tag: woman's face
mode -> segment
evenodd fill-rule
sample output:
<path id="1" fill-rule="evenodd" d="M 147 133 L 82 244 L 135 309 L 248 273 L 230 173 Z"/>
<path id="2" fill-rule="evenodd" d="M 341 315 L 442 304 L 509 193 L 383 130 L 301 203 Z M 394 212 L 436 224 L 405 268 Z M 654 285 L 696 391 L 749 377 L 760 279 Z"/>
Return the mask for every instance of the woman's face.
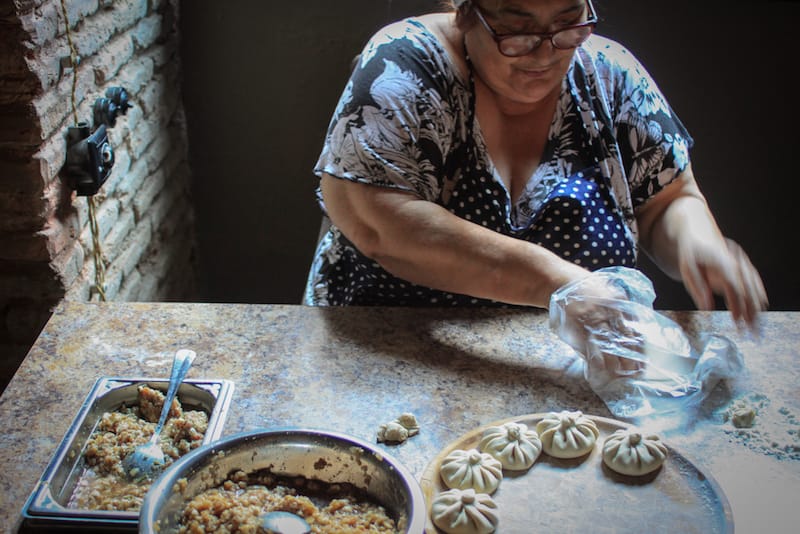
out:
<path id="1" fill-rule="evenodd" d="M 479 20 L 465 32 L 469 56 L 478 75 L 499 99 L 515 105 L 530 105 L 541 101 L 554 92 L 560 90 L 561 82 L 567 71 L 575 49 L 555 49 L 549 39 L 545 38 L 540 45 L 528 54 L 518 57 L 508 57 L 500 53 L 496 42 L 486 27 Z M 487 23 L 497 35 L 544 32 L 553 32 L 565 27 L 581 23 L 587 19 L 588 13 L 586 0 L 482 0 L 476 3 Z"/>

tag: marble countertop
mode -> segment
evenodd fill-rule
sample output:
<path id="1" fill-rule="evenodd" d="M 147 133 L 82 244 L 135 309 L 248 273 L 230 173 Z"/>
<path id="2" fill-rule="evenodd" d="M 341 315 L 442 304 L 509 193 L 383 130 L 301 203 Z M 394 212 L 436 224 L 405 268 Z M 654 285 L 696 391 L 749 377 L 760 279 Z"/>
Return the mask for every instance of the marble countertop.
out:
<path id="1" fill-rule="evenodd" d="M 0 525 L 14 532 L 23 506 L 95 381 L 102 376 L 165 377 L 176 349 L 189 347 L 198 353 L 188 378 L 219 378 L 234 381 L 235 389 L 222 435 L 264 427 L 293 426 L 335 430 L 374 442 L 377 427 L 405 412 L 414 412 L 422 427 L 420 434 L 398 446 L 380 445 L 418 477 L 443 447 L 468 430 L 508 417 L 567 409 L 610 418 L 610 411 L 584 380 L 581 359 L 549 329 L 545 312 L 538 310 L 363 308 L 317 308 L 304 306 L 170 303 L 64 303 L 58 307 L 0 399 Z M 731 338 L 745 357 L 746 371 L 737 378 L 717 386 L 690 425 L 666 430 L 663 438 L 713 475 L 731 502 L 737 533 L 758 532 L 793 532 L 800 520 L 797 496 L 800 492 L 800 312 L 771 312 L 764 314 L 761 339 L 737 331 L 727 312 L 662 312 L 677 321 L 687 333 L 712 332 Z M 736 429 L 720 415 L 731 402 L 744 398 L 760 407 L 754 428 Z"/>

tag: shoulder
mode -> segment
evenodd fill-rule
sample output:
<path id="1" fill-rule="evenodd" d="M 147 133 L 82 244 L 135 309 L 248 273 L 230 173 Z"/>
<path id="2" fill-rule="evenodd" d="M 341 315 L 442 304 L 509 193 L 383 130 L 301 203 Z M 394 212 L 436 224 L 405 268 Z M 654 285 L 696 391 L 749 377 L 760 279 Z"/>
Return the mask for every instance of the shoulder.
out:
<path id="1" fill-rule="evenodd" d="M 463 79 L 465 66 L 458 43 L 457 31 L 452 23 L 452 15 L 448 13 L 435 13 L 401 20 L 383 27 L 372 36 L 362 51 L 359 64 L 362 68 L 377 58 L 388 59 L 394 62 L 404 63 L 411 68 L 427 65 L 427 68 L 442 73 L 449 73 Z"/>
<path id="2" fill-rule="evenodd" d="M 630 50 L 618 42 L 606 37 L 594 34 L 586 42 L 581 45 L 579 55 L 584 62 L 588 61 L 592 63 L 596 69 L 623 72 L 643 70 L 643 66 Z"/>

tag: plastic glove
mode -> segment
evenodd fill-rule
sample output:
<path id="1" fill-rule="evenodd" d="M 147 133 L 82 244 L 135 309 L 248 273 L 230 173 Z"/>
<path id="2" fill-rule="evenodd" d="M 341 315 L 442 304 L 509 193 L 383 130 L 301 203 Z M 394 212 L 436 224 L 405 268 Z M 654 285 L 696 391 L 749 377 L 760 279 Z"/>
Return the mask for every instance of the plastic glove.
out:
<path id="1" fill-rule="evenodd" d="M 688 338 L 675 322 L 653 310 L 655 292 L 649 279 L 640 271 L 623 267 L 612 267 L 599 270 L 554 292 L 550 302 L 550 326 L 559 337 L 573 347 L 585 361 L 584 373 L 589 384 L 617 417 L 635 417 L 678 410 L 700 403 L 720 378 L 734 377 L 743 367 L 741 355 L 732 342 L 721 336 L 702 336 L 700 353 L 695 353 Z"/>

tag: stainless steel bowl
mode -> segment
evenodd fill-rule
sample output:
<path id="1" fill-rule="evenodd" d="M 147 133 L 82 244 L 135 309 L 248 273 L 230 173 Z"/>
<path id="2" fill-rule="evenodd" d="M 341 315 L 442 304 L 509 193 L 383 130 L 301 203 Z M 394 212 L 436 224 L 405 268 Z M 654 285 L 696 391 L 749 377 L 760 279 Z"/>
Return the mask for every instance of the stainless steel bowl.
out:
<path id="1" fill-rule="evenodd" d="M 363 490 L 386 509 L 396 520 L 406 517 L 406 533 L 419 534 L 425 530 L 426 506 L 420 486 L 408 470 L 381 450 L 362 440 L 335 432 L 307 429 L 282 428 L 260 430 L 236 434 L 196 449 L 177 461 L 155 481 L 145 498 L 140 512 L 139 532 L 143 534 L 165 534 L 177 531 L 182 512 L 189 501 L 204 490 L 219 485 L 232 470 L 241 469 L 248 473 L 267 468 L 275 474 L 301 476 L 329 483 L 350 483 Z M 175 488 L 180 479 L 187 479 L 182 491 Z"/>

